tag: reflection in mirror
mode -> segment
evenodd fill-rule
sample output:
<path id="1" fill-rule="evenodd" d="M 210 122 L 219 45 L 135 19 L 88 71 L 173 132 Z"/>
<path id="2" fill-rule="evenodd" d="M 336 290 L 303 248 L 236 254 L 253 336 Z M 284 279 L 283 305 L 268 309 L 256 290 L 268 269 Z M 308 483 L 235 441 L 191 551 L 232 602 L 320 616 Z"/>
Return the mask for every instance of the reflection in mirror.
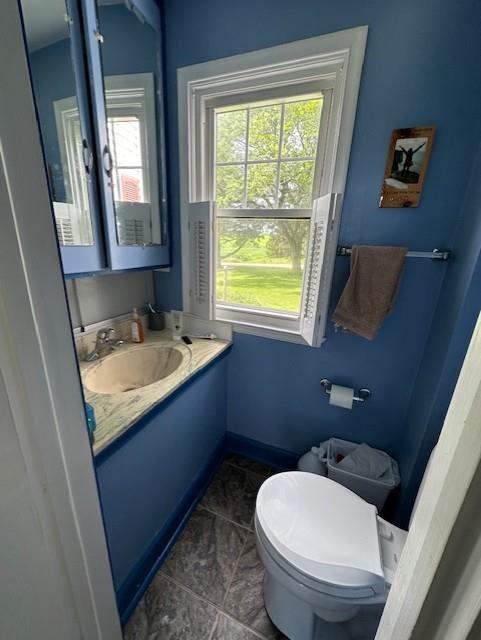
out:
<path id="1" fill-rule="evenodd" d="M 77 95 L 75 74 L 65 0 L 50 0 L 43 2 L 36 0 L 21 0 L 33 89 L 39 120 L 50 189 L 59 241 L 61 245 L 93 245 L 93 238 L 89 191 L 90 173 L 92 169 L 92 157 L 81 125 Z"/>
<path id="2" fill-rule="evenodd" d="M 159 156 L 159 138 L 157 104 L 156 96 L 161 90 L 161 77 L 159 71 L 160 49 L 159 35 L 144 19 L 137 9 L 127 7 L 125 2 L 112 3 L 100 0 L 98 8 L 99 25 L 103 40 L 101 46 L 111 170 L 111 181 L 115 210 L 118 244 L 123 245 L 153 245 L 162 243 L 160 196 L 163 182 L 159 178 L 159 169 L 163 169 Z"/>

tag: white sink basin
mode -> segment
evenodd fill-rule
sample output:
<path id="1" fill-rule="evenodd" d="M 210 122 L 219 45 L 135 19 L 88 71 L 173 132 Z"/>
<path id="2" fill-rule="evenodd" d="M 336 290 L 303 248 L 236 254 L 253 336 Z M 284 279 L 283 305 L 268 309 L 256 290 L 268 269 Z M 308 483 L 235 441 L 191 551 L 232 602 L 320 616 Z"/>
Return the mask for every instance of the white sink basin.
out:
<path id="1" fill-rule="evenodd" d="M 147 386 L 167 377 L 177 370 L 181 363 L 183 358 L 181 351 L 173 347 L 161 346 L 152 346 L 134 348 L 126 352 L 109 355 L 99 362 L 91 371 L 87 372 L 84 378 L 84 384 L 86 388 L 95 393 L 108 394 L 127 392 Z"/>

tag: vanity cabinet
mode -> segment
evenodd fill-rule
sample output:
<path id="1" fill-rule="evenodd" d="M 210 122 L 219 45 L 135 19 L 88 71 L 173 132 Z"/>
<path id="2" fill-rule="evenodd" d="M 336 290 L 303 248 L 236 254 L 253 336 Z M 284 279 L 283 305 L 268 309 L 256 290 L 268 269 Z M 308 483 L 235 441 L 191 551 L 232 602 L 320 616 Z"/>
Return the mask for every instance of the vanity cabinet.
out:
<path id="1" fill-rule="evenodd" d="M 65 275 L 162 266 L 170 264 L 167 219 L 160 12 L 154 0 L 120 0 L 116 2 L 100 0 L 60 0 L 45 5 L 31 0 L 21 0 L 28 56 L 55 222 Z"/>

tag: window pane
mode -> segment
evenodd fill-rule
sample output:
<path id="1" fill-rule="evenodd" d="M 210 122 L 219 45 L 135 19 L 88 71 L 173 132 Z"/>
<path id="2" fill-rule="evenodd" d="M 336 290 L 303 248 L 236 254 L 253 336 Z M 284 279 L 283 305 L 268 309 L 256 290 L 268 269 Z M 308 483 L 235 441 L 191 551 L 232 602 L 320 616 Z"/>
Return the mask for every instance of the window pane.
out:
<path id="1" fill-rule="evenodd" d="M 217 302 L 243 307 L 281 311 L 299 314 L 300 309 L 307 240 L 310 220 L 252 219 L 223 218 L 218 220 L 217 284 L 216 289 Z"/>
<path id="2" fill-rule="evenodd" d="M 129 169 L 121 168 L 113 171 L 114 193 L 114 198 L 116 201 L 129 202 L 145 202 L 144 186 L 143 181 L 143 173 L 142 169 Z"/>
<path id="3" fill-rule="evenodd" d="M 22 11 L 32 87 L 35 100 L 48 182 L 60 245 L 88 246 L 94 244 L 90 197 L 92 193 L 91 180 L 86 171 L 82 142 L 85 133 L 83 127 L 86 121 L 90 121 L 90 115 L 77 98 L 77 92 L 84 70 L 84 61 L 75 59 L 71 38 L 71 31 L 64 19 L 67 9 L 65 1 L 45 2 L 33 2 L 22 0 L 18 4 Z M 94 263 L 101 258 L 95 250 L 92 254 Z M 82 125 L 80 119 L 82 113 Z"/>
<path id="4" fill-rule="evenodd" d="M 223 162 L 228 162 L 245 161 L 245 156 L 246 134 L 247 110 L 240 110 L 224 113 L 218 113 L 216 116 L 216 161 L 220 163 Z"/>
<path id="5" fill-rule="evenodd" d="M 128 117 L 114 117 L 108 119 L 108 123 L 109 143 L 117 166 L 142 166 L 141 145 L 140 126 L 139 119 L 133 115 Z"/>
<path id="6" fill-rule="evenodd" d="M 247 201 L 246 206 L 249 208 L 273 208 L 277 206 L 277 193 L 276 189 L 277 177 L 277 164 L 266 163 L 268 164 L 258 164 L 248 165 L 247 176 Z"/>
<path id="7" fill-rule="evenodd" d="M 312 205 L 312 192 L 314 165 L 313 161 L 297 161 L 291 162 L 287 161 L 281 163 L 279 190 L 279 208 L 310 208 Z"/>
<path id="8" fill-rule="evenodd" d="M 216 168 L 216 203 L 218 208 L 238 208 L 243 206 L 244 180 L 244 165 L 235 165 L 233 166 L 221 166 Z"/>
<path id="9" fill-rule="evenodd" d="M 249 133 L 248 154 L 248 160 L 277 159 L 279 152 L 281 109 L 281 105 L 273 105 L 273 106 L 254 108 L 250 109 Z"/>
<path id="10" fill-rule="evenodd" d="M 284 125 L 284 131 L 282 153 L 282 157 L 290 158 L 301 157 L 312 157 L 316 156 L 322 105 L 322 99 L 309 100 L 285 104 Z"/>

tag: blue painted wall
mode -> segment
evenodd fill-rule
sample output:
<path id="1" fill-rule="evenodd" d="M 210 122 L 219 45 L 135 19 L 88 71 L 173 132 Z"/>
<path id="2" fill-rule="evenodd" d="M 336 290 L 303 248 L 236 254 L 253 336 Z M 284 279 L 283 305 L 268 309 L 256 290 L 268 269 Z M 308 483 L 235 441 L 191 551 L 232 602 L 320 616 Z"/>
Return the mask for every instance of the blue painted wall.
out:
<path id="1" fill-rule="evenodd" d="M 170 197 L 173 239 L 173 267 L 170 273 L 155 273 L 157 302 L 165 308 L 181 308 L 176 70 L 180 67 L 364 24 L 370 27 L 344 204 L 341 243 L 404 244 L 416 251 L 451 246 L 461 217 L 480 128 L 481 85 L 478 59 L 481 30 L 479 3 L 475 0 L 454 3 L 449 0 L 408 0 L 402 4 L 383 1 L 329 0 L 246 0 L 242 1 L 208 0 L 198 4 L 187 0 L 164 0 Z M 329 332 L 327 344 L 319 350 L 237 334 L 229 365 L 228 426 L 231 431 L 296 452 L 332 434 L 381 446 L 402 459 L 412 454 L 403 444 L 410 403 L 447 265 L 412 259 L 407 264 L 395 310 L 374 342 Z M 389 138 L 392 128 L 435 124 L 438 130 L 420 207 L 412 210 L 380 210 L 377 205 Z M 350 412 L 329 407 L 318 381 L 325 376 L 342 383 L 373 388 L 372 400 Z M 349 269 L 346 259 L 338 258 L 332 302 L 336 302 Z M 420 428 L 413 425 L 409 427 L 417 434 Z"/>
<path id="2" fill-rule="evenodd" d="M 300 454 L 314 444 L 333 435 L 352 440 L 364 440 L 397 454 L 399 437 L 410 396 L 412 382 L 428 331 L 434 297 L 439 287 L 439 271 L 444 266 L 427 261 L 407 264 L 395 311 L 374 344 L 353 336 L 337 334 L 331 329 L 326 344 L 320 349 L 237 334 L 230 359 L 229 378 L 228 421 L 229 430 Z M 372 390 L 372 398 L 364 404 L 355 404 L 352 411 L 329 406 L 328 397 L 321 389 L 319 382 L 324 376 L 348 386 L 367 387 Z M 348 261 L 339 261 L 334 290 L 338 292 L 347 275 Z M 413 305 L 417 313 L 411 313 Z"/>
<path id="3" fill-rule="evenodd" d="M 479 178 L 481 170 L 481 145 L 471 175 L 471 179 L 454 245 L 455 258 L 449 265 L 443 284 L 430 334 L 417 378 L 400 453 L 401 470 L 404 480 L 398 511 L 400 521 L 407 522 L 430 452 L 438 439 L 469 341 L 481 307 L 481 182 Z"/>
<path id="4" fill-rule="evenodd" d="M 138 20 L 133 12 L 129 11 L 123 4 L 99 7 L 98 10 L 100 26 L 104 39 L 104 44 L 102 48 L 102 57 L 104 75 L 110 75 L 149 72 L 154 72 L 156 68 L 157 34 L 152 28 Z"/>
<path id="5" fill-rule="evenodd" d="M 29 58 L 36 103 L 40 122 L 43 142 L 47 164 L 49 169 L 51 185 L 55 199 L 62 202 L 66 201 L 66 196 L 56 126 L 54 107 L 54 101 L 70 97 L 76 94 L 74 78 L 70 52 L 70 45 L 68 40 L 63 40 L 32 53 Z"/>
<path id="6" fill-rule="evenodd" d="M 223 442 L 226 425 L 226 393 L 227 359 L 223 358 L 212 365 L 180 391 L 172 400 L 160 406 L 160 410 L 126 441 L 110 455 L 100 457 L 96 466 L 98 483 L 116 590 L 120 591 L 131 576 L 136 574 L 137 564 L 155 541 L 197 479 L 207 467 Z"/>

